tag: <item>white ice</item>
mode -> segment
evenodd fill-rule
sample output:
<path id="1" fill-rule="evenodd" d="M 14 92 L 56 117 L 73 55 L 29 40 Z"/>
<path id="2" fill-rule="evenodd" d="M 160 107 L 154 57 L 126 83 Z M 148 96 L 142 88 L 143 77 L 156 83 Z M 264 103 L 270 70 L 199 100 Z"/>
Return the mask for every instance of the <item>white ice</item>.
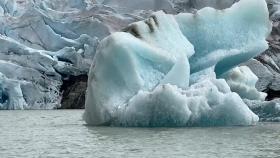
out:
<path id="1" fill-rule="evenodd" d="M 195 50 L 195 54 L 189 59 L 191 66 L 191 73 L 197 72 L 209 67 L 215 66 L 215 71 L 218 76 L 222 74 L 237 65 L 253 57 L 267 49 L 268 47 L 267 43 L 265 39 L 269 34 L 271 30 L 271 23 L 268 17 L 269 15 L 265 0 L 258 1 L 252 0 L 241 0 L 240 2 L 236 3 L 230 8 L 222 10 L 216 10 L 208 7 L 198 11 L 194 14 L 182 13 L 175 16 L 182 32 L 194 46 Z"/>
<path id="2" fill-rule="evenodd" d="M 223 76 L 233 92 L 235 92 L 239 94 L 241 98 L 245 99 L 254 100 L 260 100 L 264 101 L 267 94 L 262 92 L 259 92 L 255 87 L 256 84 L 258 80 L 257 76 L 246 66 L 239 66 L 241 67 L 237 67 L 229 71 L 225 74 Z"/>
<path id="3" fill-rule="evenodd" d="M 181 14 L 174 16 L 158 12 L 154 13 L 149 19 L 129 25 L 123 32 L 115 33 L 101 41 L 89 73 L 88 85 L 84 120 L 91 125 L 101 125 L 157 127 L 162 126 L 211 126 L 234 125 L 255 125 L 259 118 L 250 110 L 237 93 L 231 91 L 224 79 L 216 79 L 215 75 L 220 76 L 235 66 L 260 53 L 268 47 L 265 39 L 271 29 L 265 0 L 242 0 L 231 8 L 220 11 L 209 8 L 205 8 L 194 14 Z M 236 81 L 250 87 L 255 83 L 255 78 L 251 81 L 245 82 L 241 79 Z"/>

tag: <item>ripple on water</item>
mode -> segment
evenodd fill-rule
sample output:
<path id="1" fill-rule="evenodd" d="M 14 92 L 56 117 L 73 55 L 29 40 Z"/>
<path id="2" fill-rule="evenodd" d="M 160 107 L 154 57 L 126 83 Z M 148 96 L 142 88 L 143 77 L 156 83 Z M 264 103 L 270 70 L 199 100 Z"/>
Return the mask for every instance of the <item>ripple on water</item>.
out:
<path id="1" fill-rule="evenodd" d="M 0 125 L 1 129 L 0 136 L 0 158 L 39 157 L 66 158 L 71 157 L 75 158 L 80 157 L 138 157 L 198 157 L 202 158 L 217 157 L 276 157 L 280 155 L 280 124 L 274 123 L 261 123 L 256 126 L 246 127 L 228 127 L 206 128 L 123 128 L 101 127 L 93 127 L 85 126 L 81 118 L 83 110 L 61 110 L 57 111 L 0 111 Z"/>

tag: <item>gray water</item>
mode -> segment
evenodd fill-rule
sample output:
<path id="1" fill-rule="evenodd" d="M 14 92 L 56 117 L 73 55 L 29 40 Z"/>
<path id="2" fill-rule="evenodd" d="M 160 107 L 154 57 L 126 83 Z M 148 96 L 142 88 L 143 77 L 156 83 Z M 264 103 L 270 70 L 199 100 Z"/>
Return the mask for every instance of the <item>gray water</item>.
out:
<path id="1" fill-rule="evenodd" d="M 276 157 L 280 157 L 280 124 L 266 123 L 261 123 L 256 126 L 246 127 L 229 127 L 207 128 L 124 128 L 102 127 L 86 127 L 81 117 L 83 110 L 60 110 L 58 111 L 0 111 L 0 158 L 12 158 L 55 157 L 60 158 L 65 157 L 70 158 L 87 157 L 91 158 L 104 157 L 114 158 L 119 157 L 195 157 L 193 158 L 226 157 L 254 157 L 259 158 Z"/>

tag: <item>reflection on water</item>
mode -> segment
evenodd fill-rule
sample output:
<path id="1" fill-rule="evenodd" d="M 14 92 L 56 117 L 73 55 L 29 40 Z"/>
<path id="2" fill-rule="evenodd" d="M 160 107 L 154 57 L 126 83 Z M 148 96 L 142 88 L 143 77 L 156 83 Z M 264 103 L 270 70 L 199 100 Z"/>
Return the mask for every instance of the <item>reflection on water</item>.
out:
<path id="1" fill-rule="evenodd" d="M 257 126 L 245 127 L 192 128 L 124 128 L 102 127 L 92 127 L 86 126 L 81 118 L 83 110 L 61 110 L 57 111 L 0 111 L 0 158 L 13 157 L 55 157 L 59 158 L 64 157 L 130 157 L 209 157 L 257 157 L 261 158 L 266 157 L 276 157 L 280 155 L 280 124 L 266 123 L 261 123 Z"/>

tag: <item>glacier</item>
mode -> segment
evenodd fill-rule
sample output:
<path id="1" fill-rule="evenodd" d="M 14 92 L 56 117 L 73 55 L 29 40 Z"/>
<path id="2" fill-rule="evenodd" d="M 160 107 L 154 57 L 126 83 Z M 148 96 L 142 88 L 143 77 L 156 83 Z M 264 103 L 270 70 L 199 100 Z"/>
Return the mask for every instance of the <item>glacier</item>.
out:
<path id="1" fill-rule="evenodd" d="M 82 78 L 79 76 L 87 76 L 91 64 L 100 40 L 112 33 L 122 29 L 132 22 L 142 20 L 156 10 L 163 10 L 174 13 L 173 5 L 168 0 L 162 1 L 155 0 L 147 1 L 147 5 L 142 5 L 137 8 L 124 10 L 115 6 L 117 1 L 73 0 L 0 0 L 0 57 L 1 65 L 0 69 L 1 75 L 1 101 L 0 110 L 5 109 L 56 109 L 61 107 L 70 88 L 69 83 L 73 82 L 73 78 Z M 18 97 L 14 97 L 12 91 L 14 91 L 14 81 L 18 83 L 16 93 Z M 133 5 L 130 1 L 123 1 L 122 4 Z M 19 74 L 11 74 L 16 68 Z M 85 93 L 85 88 L 79 91 L 78 93 Z M 144 10 L 140 10 L 146 7 L 151 7 Z M 12 79 L 13 82 L 5 82 Z M 80 105 L 85 103 L 76 103 Z M 80 87 L 74 88 L 79 89 Z"/>
<path id="2" fill-rule="evenodd" d="M 167 14 L 161 11 L 153 13 L 149 18 L 131 24 L 120 32 L 114 33 L 100 42 L 89 73 L 84 120 L 90 125 L 102 125 L 144 127 L 173 127 L 196 126 L 253 125 L 257 123 L 259 119 L 244 102 L 245 98 L 263 100 L 266 95 L 255 89 L 257 77 L 246 67 L 233 68 L 266 50 L 268 46 L 266 39 L 271 30 L 271 23 L 269 19 L 269 14 L 265 0 L 241 0 L 230 8 L 222 10 L 217 10 L 207 7 L 193 13 L 181 13 L 177 15 Z"/>

